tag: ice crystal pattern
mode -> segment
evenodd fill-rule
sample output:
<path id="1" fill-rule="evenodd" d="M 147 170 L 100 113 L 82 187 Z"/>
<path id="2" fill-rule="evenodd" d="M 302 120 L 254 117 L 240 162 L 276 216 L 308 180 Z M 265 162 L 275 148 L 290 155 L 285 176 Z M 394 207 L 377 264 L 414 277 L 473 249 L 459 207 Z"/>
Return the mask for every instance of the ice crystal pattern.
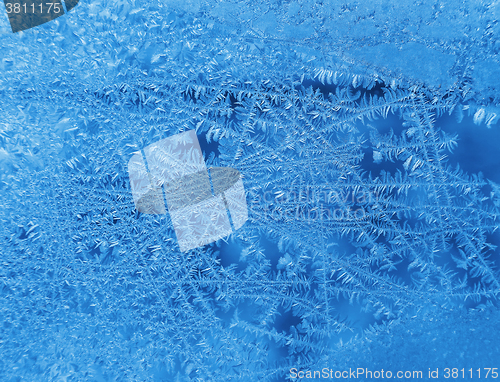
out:
<path id="1" fill-rule="evenodd" d="M 381 4 L 349 6 L 322 2 L 270 7 L 265 3 L 214 4 L 202 1 L 157 3 L 93 2 L 80 4 L 69 15 L 29 31 L 2 37 L 0 133 L 1 244 L 0 293 L 0 374 L 4 380 L 271 381 L 286 379 L 289 369 L 334 368 L 376 364 L 378 349 L 388 350 L 397 337 L 390 332 L 420 337 L 430 348 L 403 348 L 384 359 L 383 367 L 411 367 L 435 353 L 432 362 L 460 357 L 454 351 L 483 338 L 488 317 L 467 315 L 466 308 L 488 309 L 495 315 L 500 279 L 495 245 L 500 186 L 478 174 L 464 172 L 446 158 L 462 141 L 441 128 L 442 118 L 473 118 L 476 123 L 497 128 L 498 84 L 484 73 L 497 65 L 496 18 L 498 6 L 422 4 L 422 12 L 390 9 Z M 170 215 L 145 214 L 136 211 L 126 165 L 134 153 L 158 141 L 189 130 L 197 131 L 208 167 L 230 167 L 242 174 L 249 220 L 228 239 L 181 253 Z M 467 352 L 463 367 L 477 367 L 500 354 L 495 341 Z M 455 346 L 446 341 L 471 331 L 461 329 L 470 324 L 477 332 Z M 432 342 L 434 332 L 447 333 L 446 339 Z M 456 331 L 446 329 L 443 318 L 456 323 Z M 395 20 L 405 14 L 410 20 Z M 432 35 L 441 26 L 441 35 Z"/>

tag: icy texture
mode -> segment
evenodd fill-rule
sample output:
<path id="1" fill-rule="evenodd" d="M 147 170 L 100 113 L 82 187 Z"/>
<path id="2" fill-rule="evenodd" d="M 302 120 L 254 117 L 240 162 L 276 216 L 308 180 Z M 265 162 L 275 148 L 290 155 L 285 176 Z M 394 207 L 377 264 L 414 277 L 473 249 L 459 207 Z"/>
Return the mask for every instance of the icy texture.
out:
<path id="1" fill-rule="evenodd" d="M 194 0 L 165 2 L 83 1 L 65 16 L 25 32 L 10 34 L 6 15 L 1 17 L 0 97 L 0 247 L 0 375 L 2 380 L 177 381 L 283 381 L 291 369 L 378 367 L 391 370 L 436 367 L 493 367 L 500 354 L 496 338 L 487 343 L 484 335 L 498 330 L 497 298 L 500 287 L 497 243 L 500 186 L 477 173 L 466 173 L 447 162 L 454 148 L 465 143 L 441 123 L 450 115 L 458 121 L 473 119 L 478 128 L 498 129 L 499 4 L 468 1 L 371 2 L 211 2 Z M 128 163 L 133 154 L 157 141 L 193 129 L 204 144 L 206 165 L 238 169 L 247 194 L 248 220 L 229 240 L 181 253 L 170 216 L 137 213 L 128 176 Z M 420 340 L 421 347 L 400 345 L 401 333 Z M 237 214 L 234 225 L 245 216 Z M 429 354 L 444 355 L 429 360 Z"/>

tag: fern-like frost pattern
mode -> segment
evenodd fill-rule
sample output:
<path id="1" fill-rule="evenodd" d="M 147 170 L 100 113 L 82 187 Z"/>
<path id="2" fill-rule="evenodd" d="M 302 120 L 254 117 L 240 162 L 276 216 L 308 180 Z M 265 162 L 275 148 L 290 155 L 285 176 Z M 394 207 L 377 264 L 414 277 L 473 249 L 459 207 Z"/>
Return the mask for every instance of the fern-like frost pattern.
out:
<path id="1" fill-rule="evenodd" d="M 472 164 L 454 154 L 466 142 L 461 136 L 459 124 L 480 131 L 498 130 L 498 4 L 423 0 L 422 4 L 346 3 L 334 1 L 277 3 L 259 2 L 218 3 L 194 0 L 186 2 L 83 1 L 64 17 L 15 35 L 2 32 L 0 135 L 1 249 L 0 284 L 0 379 L 8 381 L 294 381 L 290 370 L 345 370 L 351 368 L 410 370 L 449 367 L 494 368 L 500 354 L 498 299 L 500 284 L 498 245 L 499 184 L 495 174 L 468 170 Z M 199 139 L 200 149 L 183 152 L 183 162 L 201 165 L 184 177 L 178 163 L 167 171 L 169 147 L 158 148 L 174 135 L 182 146 Z M 226 227 L 223 235 L 182 248 L 178 226 L 189 236 L 198 234 L 193 219 Z M 210 217 L 192 206 L 205 200 L 215 203 Z M 188 206 L 196 219 L 175 212 Z M 165 177 L 179 175 L 178 183 Z"/>

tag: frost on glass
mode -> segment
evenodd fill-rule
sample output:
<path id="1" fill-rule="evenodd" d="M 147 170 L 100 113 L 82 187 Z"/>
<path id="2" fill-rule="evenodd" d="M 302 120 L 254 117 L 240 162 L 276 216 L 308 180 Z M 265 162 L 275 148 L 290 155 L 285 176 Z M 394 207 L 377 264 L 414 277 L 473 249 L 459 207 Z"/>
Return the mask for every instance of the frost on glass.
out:
<path id="1" fill-rule="evenodd" d="M 181 251 L 186 251 L 215 241 L 231 234 L 232 230 L 228 212 L 232 217 L 235 230 L 240 228 L 248 218 L 244 189 L 239 171 L 228 168 L 211 168 L 211 180 L 207 170 L 195 131 L 191 130 L 153 143 L 144 149 L 144 157 L 139 151 L 129 160 L 128 170 L 134 203 L 138 211 L 147 214 L 165 214 L 166 210 L 163 198 L 163 191 Z"/>
<path id="2" fill-rule="evenodd" d="M 389 371 L 432 370 L 454 367 L 477 373 L 468 380 L 482 380 L 487 368 L 495 368 L 500 357 L 499 268 L 500 165 L 498 161 L 500 5 L 493 1 L 422 0 L 418 2 L 358 1 L 142 1 L 93 0 L 81 3 L 66 16 L 20 33 L 11 33 L 5 12 L 0 17 L 0 381 L 291 381 L 290 369 L 343 371 L 352 368 Z M 200 243 L 188 238 L 219 235 L 219 230 L 230 233 L 219 240 L 181 252 L 179 236 L 186 236 L 186 247 Z M 174 147 L 192 147 L 180 162 L 167 157 L 184 155 Z"/>

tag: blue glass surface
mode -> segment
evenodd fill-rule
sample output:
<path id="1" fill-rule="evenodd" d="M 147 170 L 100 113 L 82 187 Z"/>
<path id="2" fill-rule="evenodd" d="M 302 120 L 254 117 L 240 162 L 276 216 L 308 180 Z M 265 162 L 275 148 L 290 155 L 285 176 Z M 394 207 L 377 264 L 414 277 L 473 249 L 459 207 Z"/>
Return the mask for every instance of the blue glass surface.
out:
<path id="1" fill-rule="evenodd" d="M 0 5 L 0 381 L 190 381 L 439 380 L 495 380 L 500 372 L 499 256 L 500 160 L 500 111 L 499 4 L 493 1 L 346 2 L 335 0 L 309 1 L 102 1 L 63 2 L 68 13 L 32 28 L 13 33 L 7 12 L 16 9 L 12 0 L 12 7 Z M 236 169 L 241 174 L 249 219 L 231 235 L 206 245 L 181 251 L 170 213 L 148 214 L 136 210 L 127 165 L 132 157 L 148 146 L 192 129 L 196 132 L 206 166 Z"/>

